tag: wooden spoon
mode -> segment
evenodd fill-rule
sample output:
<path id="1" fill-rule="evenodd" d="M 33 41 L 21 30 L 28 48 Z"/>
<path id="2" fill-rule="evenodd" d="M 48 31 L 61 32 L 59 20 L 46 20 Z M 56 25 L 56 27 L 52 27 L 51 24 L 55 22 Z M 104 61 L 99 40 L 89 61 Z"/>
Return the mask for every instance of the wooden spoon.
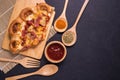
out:
<path id="1" fill-rule="evenodd" d="M 6 78 L 5 80 L 17 80 L 28 76 L 35 75 L 49 76 L 50 76 L 54 74 L 58 71 L 58 67 L 56 65 L 50 64 L 48 64 L 44 66 L 37 71 L 30 73 L 20 75 Z"/>
<path id="2" fill-rule="evenodd" d="M 68 22 L 66 16 L 66 11 L 68 3 L 69 0 L 65 0 L 65 3 L 63 11 L 61 14 L 56 20 L 54 24 L 54 26 L 55 30 L 59 32 L 63 32 L 67 29 L 68 25 Z M 59 21 L 59 23 L 57 22 Z M 58 23 L 58 26 L 57 24 Z"/>
<path id="3" fill-rule="evenodd" d="M 77 40 L 76 27 L 79 20 L 81 16 L 87 5 L 89 1 L 90 0 L 85 0 L 85 1 L 80 11 L 76 20 L 74 24 L 70 29 L 63 33 L 62 38 L 62 42 L 67 46 L 73 46 L 71 45 L 75 44 L 76 40 Z"/>

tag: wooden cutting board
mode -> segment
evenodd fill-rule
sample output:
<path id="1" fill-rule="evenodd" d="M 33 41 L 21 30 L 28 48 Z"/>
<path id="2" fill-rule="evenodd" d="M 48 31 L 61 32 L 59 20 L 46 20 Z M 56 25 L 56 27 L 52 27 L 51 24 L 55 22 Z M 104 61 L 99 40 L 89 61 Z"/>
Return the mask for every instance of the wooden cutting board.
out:
<path id="1" fill-rule="evenodd" d="M 43 52 L 47 39 L 48 33 L 49 35 L 50 28 L 52 24 L 55 14 L 55 11 L 54 11 L 51 17 L 50 21 L 47 26 L 47 32 L 45 40 L 40 43 L 39 45 L 34 48 L 31 48 L 23 52 L 18 53 L 20 54 L 34 58 L 39 59 L 41 59 Z M 44 3 L 46 2 L 43 0 L 16 0 L 16 5 L 15 3 L 14 9 L 11 16 L 8 26 L 9 26 L 12 21 L 17 18 L 22 9 L 24 9 L 26 7 L 34 7 L 36 4 L 37 3 L 45 2 Z M 4 37 L 3 41 L 2 48 L 9 51 L 9 46 L 10 38 L 9 40 L 8 28 L 7 30 Z"/>

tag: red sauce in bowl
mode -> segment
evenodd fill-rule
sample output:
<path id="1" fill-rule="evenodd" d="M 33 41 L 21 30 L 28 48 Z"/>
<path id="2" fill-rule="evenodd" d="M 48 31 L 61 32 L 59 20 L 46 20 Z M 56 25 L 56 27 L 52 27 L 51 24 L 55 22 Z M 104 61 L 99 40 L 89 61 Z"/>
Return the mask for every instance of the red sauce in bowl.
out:
<path id="1" fill-rule="evenodd" d="M 65 50 L 64 49 L 62 45 L 57 43 L 52 43 L 54 44 L 50 44 L 47 49 L 47 54 L 50 59 L 55 60 L 59 60 L 63 58 Z"/>

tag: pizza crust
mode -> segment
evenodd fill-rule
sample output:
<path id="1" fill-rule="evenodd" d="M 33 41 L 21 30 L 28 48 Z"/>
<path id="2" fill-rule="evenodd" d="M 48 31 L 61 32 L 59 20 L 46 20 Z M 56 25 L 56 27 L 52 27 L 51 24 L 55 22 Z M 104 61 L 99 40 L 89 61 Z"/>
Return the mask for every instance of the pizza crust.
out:
<path id="1" fill-rule="evenodd" d="M 36 8 L 39 13 L 40 9 L 41 11 L 45 11 L 49 12 L 49 13 L 53 11 L 53 8 L 49 7 L 51 6 L 45 3 L 37 3 Z"/>
<path id="2" fill-rule="evenodd" d="M 19 15 L 22 20 L 26 21 L 26 18 L 30 15 L 34 13 L 32 9 L 28 7 L 26 8 L 25 8 L 21 11 L 20 15 Z"/>
<path id="3" fill-rule="evenodd" d="M 21 46 L 22 41 L 18 35 L 17 34 L 15 35 L 12 37 L 11 36 L 10 44 L 9 44 L 11 52 L 13 52 L 15 54 L 19 52 L 23 47 L 22 44 Z"/>
<path id="4" fill-rule="evenodd" d="M 12 22 L 10 25 L 8 31 L 9 29 L 9 33 L 11 37 L 15 34 L 19 34 L 17 33 L 21 30 L 21 26 L 20 25 L 23 21 L 20 19 L 18 18 L 13 21 Z"/>

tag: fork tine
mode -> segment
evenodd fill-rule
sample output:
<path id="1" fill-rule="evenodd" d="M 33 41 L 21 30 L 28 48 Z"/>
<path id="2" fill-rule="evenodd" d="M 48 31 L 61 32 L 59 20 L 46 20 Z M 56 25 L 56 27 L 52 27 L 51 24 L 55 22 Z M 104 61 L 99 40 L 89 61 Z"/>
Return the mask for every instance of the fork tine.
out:
<path id="1" fill-rule="evenodd" d="M 40 63 L 40 61 L 33 60 L 29 60 L 26 62 L 31 62 Z"/>
<path id="2" fill-rule="evenodd" d="M 27 63 L 30 64 L 40 64 L 40 61 L 36 61 L 28 60 Z"/>
<path id="3" fill-rule="evenodd" d="M 27 68 L 38 68 L 40 66 L 34 66 L 31 65 L 27 66 Z"/>
<path id="4" fill-rule="evenodd" d="M 28 64 L 26 65 L 33 66 L 38 66 L 39 67 L 41 65 L 37 64 Z"/>
<path id="5" fill-rule="evenodd" d="M 41 62 L 39 60 L 33 59 L 28 59 L 28 61 L 32 61 Z"/>
<path id="6" fill-rule="evenodd" d="M 27 65 L 39 65 L 40 67 L 40 63 L 27 63 Z"/>
<path id="7" fill-rule="evenodd" d="M 34 60 L 28 60 L 27 63 L 34 64 L 40 64 L 40 61 Z"/>
<path id="8" fill-rule="evenodd" d="M 40 65 L 40 63 L 36 62 L 28 62 L 26 63 L 30 65 L 35 64 Z"/>
<path id="9" fill-rule="evenodd" d="M 38 62 L 32 61 L 34 62 L 30 61 L 27 61 L 27 64 L 31 65 L 34 64 L 40 64 L 40 62 Z"/>

